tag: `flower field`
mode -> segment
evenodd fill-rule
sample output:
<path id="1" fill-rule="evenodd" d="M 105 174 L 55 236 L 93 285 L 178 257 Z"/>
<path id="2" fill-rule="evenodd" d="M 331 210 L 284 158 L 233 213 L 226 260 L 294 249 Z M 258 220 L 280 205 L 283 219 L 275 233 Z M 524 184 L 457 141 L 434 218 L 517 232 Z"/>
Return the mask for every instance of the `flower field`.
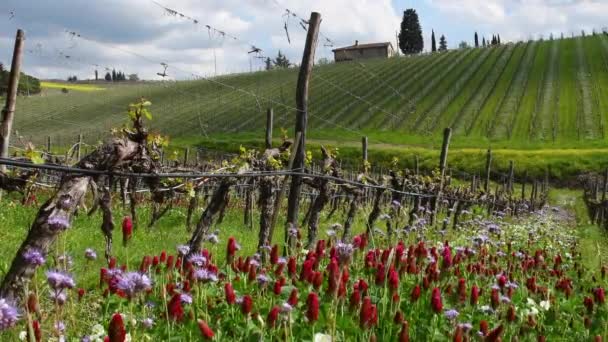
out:
<path id="1" fill-rule="evenodd" d="M 546 208 L 520 219 L 486 218 L 470 212 L 459 229 L 443 231 L 427 224 L 426 210 L 421 208 L 414 226 L 398 232 L 398 241 L 390 246 L 381 229 L 376 229 L 373 235 L 360 234 L 347 241 L 339 241 L 341 225 L 326 224 L 314 250 L 303 250 L 303 233 L 294 227 L 289 233 L 299 247 L 287 256 L 279 246 L 268 247 L 263 254 L 246 255 L 236 239 L 219 231 L 206 237 L 205 249 L 188 257 L 187 245 L 158 251 L 156 255 L 142 255 L 140 263 L 128 264 L 127 260 L 113 259 L 104 268 L 85 267 L 86 273 L 97 273 L 94 285 L 78 279 L 73 270 L 82 268 L 67 253 L 83 255 L 76 260 L 92 265 L 99 263 L 95 249 L 65 251 L 60 245 L 55 256 L 45 256 L 31 249 L 24 258 L 39 267 L 22 303 L 0 301 L 2 340 L 57 341 L 188 341 L 192 340 L 395 341 L 545 341 L 581 340 L 600 341 L 608 335 L 608 309 L 605 302 L 606 266 L 589 269 L 583 266 L 570 216 L 558 208 Z M 135 242 L 130 218 L 126 216 L 122 223 L 124 247 L 127 253 L 138 254 L 128 247 Z M 79 324 L 79 315 L 98 324 Z"/>

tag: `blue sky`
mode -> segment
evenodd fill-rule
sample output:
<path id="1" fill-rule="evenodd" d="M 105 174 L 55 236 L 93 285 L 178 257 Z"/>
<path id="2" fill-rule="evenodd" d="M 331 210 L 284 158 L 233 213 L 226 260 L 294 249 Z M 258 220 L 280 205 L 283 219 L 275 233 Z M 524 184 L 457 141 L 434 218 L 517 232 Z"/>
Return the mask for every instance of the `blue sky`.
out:
<path id="1" fill-rule="evenodd" d="M 264 63 L 249 53 L 252 44 L 263 49 L 261 55 L 274 57 L 280 49 L 295 63 L 299 63 L 306 33 L 299 25 L 298 19 L 293 17 L 288 21 L 289 43 L 284 30 L 286 7 L 306 19 L 313 10 L 322 13 L 321 33 L 335 42 L 337 46 L 353 44 L 356 39 L 362 42 L 389 41 L 393 43 L 404 9 L 412 7 L 418 11 L 425 38 L 425 50 L 430 49 L 430 33 L 433 28 L 438 38 L 442 34 L 446 35 L 449 47 L 455 48 L 463 39 L 471 44 L 475 30 L 487 37 L 499 32 L 503 42 L 521 40 L 554 34 L 598 30 L 605 25 L 608 14 L 608 0 L 319 0 L 156 0 L 199 21 L 197 25 L 187 18 L 169 15 L 151 0 L 3 0 L 0 4 L 0 46 L 11 46 L 17 28 L 25 29 L 27 38 L 24 66 L 27 72 L 43 78 L 67 78 L 70 74 L 82 78 L 92 78 L 96 68 L 103 74 L 106 68 L 121 70 L 128 74 L 134 72 L 147 79 L 161 79 L 155 73 L 162 71 L 161 62 L 169 63 L 169 79 L 183 79 L 246 71 L 260 69 Z M 207 30 L 206 24 L 236 36 L 239 40 L 232 40 Z M 320 45 L 316 57 L 332 57 L 331 47 Z M 10 49 L 4 48 L 0 50 L 0 61 L 7 63 L 10 59 Z M 80 38 L 69 35 L 66 30 L 81 34 Z"/>

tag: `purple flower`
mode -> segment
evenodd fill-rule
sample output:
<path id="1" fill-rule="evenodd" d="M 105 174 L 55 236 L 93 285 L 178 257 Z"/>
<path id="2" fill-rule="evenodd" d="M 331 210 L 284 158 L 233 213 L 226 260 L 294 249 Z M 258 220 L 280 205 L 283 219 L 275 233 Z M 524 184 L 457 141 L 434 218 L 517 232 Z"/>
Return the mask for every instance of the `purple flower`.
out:
<path id="1" fill-rule="evenodd" d="M 257 259 L 253 258 L 250 261 L 250 266 L 252 266 L 256 268 L 260 266 L 260 262 Z"/>
<path id="2" fill-rule="evenodd" d="M 142 324 L 145 329 L 149 329 L 153 327 L 154 323 L 154 320 L 151 318 L 146 318 L 141 321 Z"/>
<path id="3" fill-rule="evenodd" d="M 151 281 L 148 276 L 142 273 L 136 272 L 129 272 L 119 277 L 118 281 L 116 285 L 118 289 L 122 290 L 128 297 L 132 297 L 138 293 L 144 291 L 151 289 Z"/>
<path id="4" fill-rule="evenodd" d="M 199 281 L 209 282 L 217 282 L 218 278 L 216 274 L 213 272 L 200 268 L 202 269 L 196 269 L 193 273 L 194 278 Z"/>
<path id="5" fill-rule="evenodd" d="M 288 313 L 292 311 L 293 309 L 293 308 L 289 303 L 285 302 L 284 302 L 281 307 L 281 312 Z"/>
<path id="6" fill-rule="evenodd" d="M 70 289 L 74 287 L 75 283 L 72 277 L 65 273 L 56 270 L 46 271 L 47 281 L 50 287 L 55 290 L 60 290 L 66 288 Z"/>
<path id="7" fill-rule="evenodd" d="M 287 259 L 284 257 L 279 257 L 277 261 L 277 264 L 282 265 L 288 264 L 287 263 Z"/>
<path id="8" fill-rule="evenodd" d="M 202 267 L 203 266 L 207 263 L 207 259 L 203 255 L 199 253 L 195 253 L 188 258 L 188 261 L 193 265 L 198 267 Z"/>
<path id="9" fill-rule="evenodd" d="M 96 260 L 97 256 L 96 252 L 92 249 L 91 248 L 87 248 L 85 251 L 85 258 L 89 260 Z"/>
<path id="10" fill-rule="evenodd" d="M 181 303 L 192 304 L 192 296 L 188 294 L 184 293 L 183 292 L 180 296 Z"/>
<path id="11" fill-rule="evenodd" d="M 106 274 L 108 278 L 112 278 L 121 276 L 123 273 L 123 271 L 119 268 L 110 268 L 112 269 L 108 269 Z"/>
<path id="12" fill-rule="evenodd" d="M 465 332 L 470 331 L 473 327 L 471 323 L 465 322 L 467 323 L 462 323 L 458 324 L 458 328 L 459 327 L 465 331 Z"/>
<path id="13" fill-rule="evenodd" d="M 270 277 L 264 274 L 259 274 L 257 277 L 258 284 L 261 286 L 265 286 L 267 283 L 271 281 Z"/>
<path id="14" fill-rule="evenodd" d="M 184 256 L 190 253 L 190 247 L 187 245 L 180 245 L 178 246 L 177 247 L 177 251 L 179 255 Z"/>
<path id="15" fill-rule="evenodd" d="M 53 215 L 48 218 L 47 223 L 50 229 L 56 231 L 61 230 L 65 230 L 70 227 L 70 223 L 68 219 L 66 217 L 57 215 Z"/>
<path id="16" fill-rule="evenodd" d="M 15 325 L 19 319 L 20 315 L 16 308 L 7 302 L 4 298 L 0 298 L 0 331 L 8 329 Z"/>
<path id="17" fill-rule="evenodd" d="M 67 292 L 64 290 L 51 290 L 50 292 L 50 296 L 49 296 L 52 301 L 58 305 L 64 305 L 67 300 Z"/>
<path id="18" fill-rule="evenodd" d="M 219 243 L 219 239 L 218 235 L 214 233 L 214 234 L 207 235 L 205 240 L 213 244 L 215 244 Z"/>
<path id="19" fill-rule="evenodd" d="M 297 238 L 298 232 L 298 230 L 296 226 L 291 223 L 290 222 L 290 226 L 288 230 L 288 236 L 292 238 Z"/>
<path id="20" fill-rule="evenodd" d="M 352 244 L 347 243 L 339 242 L 336 249 L 338 257 L 340 264 L 344 264 L 349 262 L 352 256 L 354 249 Z"/>
<path id="21" fill-rule="evenodd" d="M 23 257 L 27 263 L 33 266 L 37 267 L 42 265 L 46 262 L 45 258 L 40 250 L 35 248 L 32 248 L 27 250 L 23 253 Z"/>
<path id="22" fill-rule="evenodd" d="M 57 331 L 61 333 L 65 331 L 65 325 L 63 321 L 58 321 L 54 323 L 54 327 L 56 330 Z"/>
<path id="23" fill-rule="evenodd" d="M 453 309 L 447 309 L 449 310 L 445 310 L 444 314 L 448 320 L 454 320 L 457 316 L 458 318 L 459 313 L 457 310 Z"/>

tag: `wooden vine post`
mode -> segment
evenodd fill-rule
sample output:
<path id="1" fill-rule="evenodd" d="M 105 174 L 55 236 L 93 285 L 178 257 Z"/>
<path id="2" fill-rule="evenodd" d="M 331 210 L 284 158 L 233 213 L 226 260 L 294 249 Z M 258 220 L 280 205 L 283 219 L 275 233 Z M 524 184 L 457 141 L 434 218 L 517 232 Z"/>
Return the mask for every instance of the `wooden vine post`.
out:
<path id="1" fill-rule="evenodd" d="M 486 158 L 485 177 L 484 190 L 486 194 L 489 193 L 490 174 L 491 172 L 492 153 L 491 148 L 487 150 Z"/>
<path id="2" fill-rule="evenodd" d="M 296 92 L 296 103 L 297 111 L 296 115 L 295 132 L 296 134 L 300 133 L 300 142 L 295 152 L 293 170 L 302 171 L 305 165 L 306 153 L 306 131 L 308 112 L 308 99 L 310 78 L 311 78 L 315 52 L 321 19 L 321 14 L 312 11 L 309 23 L 305 46 L 299 73 Z M 300 195 L 303 178 L 299 175 L 293 175 L 288 201 L 287 225 L 291 224 L 296 225 L 298 217 Z"/>
<path id="3" fill-rule="evenodd" d="M 364 168 L 368 160 L 368 138 L 369 137 L 366 136 L 362 137 L 362 159 L 364 164 Z"/>
<path id="4" fill-rule="evenodd" d="M 509 163 L 508 181 L 507 186 L 507 191 L 509 195 L 512 195 L 513 191 L 514 183 L 514 164 L 513 160 L 510 160 Z"/>
<path id="5" fill-rule="evenodd" d="M 16 37 L 9 79 L 5 106 L 2 111 L 2 121 L 0 125 L 0 158 L 8 158 L 9 154 L 9 147 L 16 102 L 22 59 L 24 38 L 24 33 L 20 28 L 17 32 Z M 6 167 L 0 164 L 0 172 L 5 172 Z"/>
<path id="6" fill-rule="evenodd" d="M 440 161 L 439 165 L 440 171 L 440 182 L 438 190 L 432 202 L 432 207 L 431 225 L 435 224 L 435 220 L 437 215 L 437 209 L 439 206 L 441 200 L 442 192 L 445 182 L 445 176 L 447 164 L 447 160 L 450 140 L 451 138 L 451 128 L 445 128 L 444 130 L 442 147 L 440 157 Z"/>
<path id="7" fill-rule="evenodd" d="M 273 126 L 273 110 L 274 109 L 270 108 L 267 111 L 266 126 L 265 145 L 266 149 L 268 149 L 272 148 L 272 144 Z"/>

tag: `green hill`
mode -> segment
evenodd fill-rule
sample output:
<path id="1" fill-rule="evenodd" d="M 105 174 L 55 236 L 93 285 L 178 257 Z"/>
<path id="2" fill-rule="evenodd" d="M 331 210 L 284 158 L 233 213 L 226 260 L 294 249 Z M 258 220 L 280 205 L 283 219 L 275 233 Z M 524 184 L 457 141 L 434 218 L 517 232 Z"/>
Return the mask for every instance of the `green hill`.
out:
<path id="1" fill-rule="evenodd" d="M 423 55 L 315 66 L 311 82 L 309 127 L 311 138 L 326 141 L 358 141 L 361 135 L 369 135 L 371 143 L 429 147 L 438 145 L 443 127 L 454 128 L 453 146 L 464 148 L 485 148 L 489 146 L 525 150 L 536 148 L 601 148 L 606 140 L 605 123 L 608 119 L 608 36 L 599 34 L 591 36 L 515 43 L 486 48 L 459 50 Z M 71 141 L 81 131 L 89 141 L 96 141 L 114 127 L 124 122 L 126 105 L 142 95 L 153 102 L 153 128 L 182 141 L 197 141 L 197 137 L 205 136 L 238 142 L 262 139 L 266 108 L 273 107 L 275 112 L 275 134 L 279 127 L 293 128 L 297 69 L 258 72 L 218 77 L 214 81 L 147 82 L 106 86 L 102 92 L 70 90 L 66 95 L 55 89 L 46 89 L 42 95 L 18 99 L 15 127 L 20 134 L 42 144 L 51 135 L 56 142 Z"/>

